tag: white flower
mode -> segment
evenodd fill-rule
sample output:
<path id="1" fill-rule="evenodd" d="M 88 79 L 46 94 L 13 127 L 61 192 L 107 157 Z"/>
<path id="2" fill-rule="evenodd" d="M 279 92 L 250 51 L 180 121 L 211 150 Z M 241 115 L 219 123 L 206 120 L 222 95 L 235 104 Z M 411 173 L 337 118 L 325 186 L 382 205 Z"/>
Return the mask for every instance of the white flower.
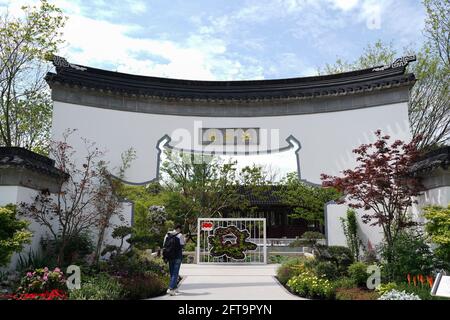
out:
<path id="1" fill-rule="evenodd" d="M 401 292 L 394 289 L 383 294 L 378 300 L 421 300 L 420 297 L 412 293 L 406 293 L 405 291 L 401 291 Z"/>

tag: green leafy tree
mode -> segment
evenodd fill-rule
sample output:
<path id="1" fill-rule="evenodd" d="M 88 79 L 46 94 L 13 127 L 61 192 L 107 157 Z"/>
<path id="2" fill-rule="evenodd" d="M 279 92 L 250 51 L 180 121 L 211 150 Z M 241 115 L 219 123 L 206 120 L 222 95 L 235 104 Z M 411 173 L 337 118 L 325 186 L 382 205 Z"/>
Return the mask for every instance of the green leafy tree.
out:
<path id="1" fill-rule="evenodd" d="M 188 239 L 191 239 L 191 235 L 196 228 L 197 218 L 202 217 L 209 217 L 220 216 L 225 209 L 233 207 L 242 203 L 242 197 L 237 191 L 237 175 L 236 162 L 231 160 L 225 162 L 217 157 L 172 151 L 166 151 L 167 160 L 163 162 L 161 170 L 162 172 L 162 183 L 165 189 L 169 191 L 169 204 L 167 207 L 178 214 L 183 219 L 183 223 L 187 229 Z"/>
<path id="2" fill-rule="evenodd" d="M 334 64 L 325 64 L 325 67 L 318 69 L 318 75 L 327 74 L 333 74 L 368 68 L 373 68 L 374 66 L 387 65 L 391 63 L 395 58 L 397 53 L 393 46 L 392 42 L 386 43 L 378 39 L 374 44 L 369 44 L 365 49 L 364 47 L 362 55 L 355 60 L 350 62 L 341 58 L 337 58 Z"/>
<path id="3" fill-rule="evenodd" d="M 172 195 L 171 192 L 163 189 L 158 182 L 153 182 L 145 186 L 137 186 L 123 185 L 119 192 L 120 197 L 133 202 L 134 212 L 134 218 L 132 230 L 132 236 L 130 242 L 142 249 L 153 249 L 162 245 L 163 239 L 166 232 L 174 227 L 174 223 L 173 218 L 179 219 L 177 210 L 183 206 L 179 203 L 175 204 L 171 204 L 176 198 L 176 194 Z M 177 220 L 176 223 L 182 223 L 183 221 Z M 169 205 L 170 209 L 167 209 Z"/>
<path id="4" fill-rule="evenodd" d="M 422 140 L 418 147 L 422 149 L 430 149 L 449 142 L 450 136 L 450 110 L 449 106 L 450 96 L 450 10 L 450 4 L 449 0 L 423 0 L 427 15 L 424 33 L 427 40 L 423 45 L 417 55 L 417 63 L 412 65 L 411 70 L 416 76 L 418 80 L 411 92 L 410 107 L 410 119 L 413 136 L 422 136 Z"/>
<path id="5" fill-rule="evenodd" d="M 411 91 L 409 107 L 409 119 L 412 133 L 414 137 L 423 137 L 418 143 L 418 149 L 431 149 L 445 143 L 450 137 L 450 113 L 449 109 L 450 93 L 449 89 L 450 79 L 450 60 L 449 56 L 450 48 L 450 5 L 448 0 L 424 0 L 423 2 L 427 14 L 424 32 L 426 39 L 416 54 L 418 61 L 408 66 L 408 71 L 415 74 L 417 81 Z M 334 64 L 326 64 L 324 68 L 318 70 L 318 74 L 331 74 L 384 65 L 388 65 L 399 55 L 412 55 L 413 51 L 405 48 L 403 54 L 396 51 L 391 42 L 384 42 L 380 40 L 367 46 L 360 57 L 353 61 L 347 61 L 339 57 Z"/>
<path id="6" fill-rule="evenodd" d="M 438 206 L 428 206 L 424 208 L 424 216 L 427 220 L 426 219 L 425 229 L 427 233 L 430 237 L 432 242 L 438 246 L 435 250 L 436 255 L 443 261 L 446 262 L 446 268 L 450 271 L 450 203 L 446 208 Z"/>
<path id="7" fill-rule="evenodd" d="M 354 257 L 355 261 L 359 261 L 360 255 L 361 240 L 358 235 L 358 224 L 355 210 L 348 209 L 346 213 L 346 218 L 340 218 L 347 244 L 351 251 Z"/>
<path id="8" fill-rule="evenodd" d="M 293 172 L 286 175 L 280 182 L 281 190 L 276 192 L 283 203 L 291 207 L 292 207 L 292 212 L 289 216 L 292 218 L 299 218 L 304 219 L 310 222 L 318 223 L 322 227 L 324 223 L 324 208 L 326 203 L 339 198 L 341 194 L 333 188 L 324 188 L 307 184 L 299 179 L 296 172 Z"/>
<path id="9" fill-rule="evenodd" d="M 62 43 L 60 31 L 64 25 L 66 20 L 60 9 L 44 0 L 41 1 L 39 6 L 22 6 L 23 13 L 21 17 L 12 17 L 7 11 L 0 16 L 0 146 L 21 146 L 42 153 L 46 153 L 51 123 L 51 116 L 52 112 L 50 94 L 44 78 L 51 65 L 47 61 L 56 51 L 58 46 Z"/>
<path id="10" fill-rule="evenodd" d="M 20 252 L 23 248 L 24 245 L 30 242 L 32 234 L 27 230 L 29 223 L 26 221 L 16 219 L 16 208 L 12 205 L 8 205 L 4 207 L 0 207 L 0 266 L 7 265 L 10 261 L 11 257 L 14 252 Z"/>

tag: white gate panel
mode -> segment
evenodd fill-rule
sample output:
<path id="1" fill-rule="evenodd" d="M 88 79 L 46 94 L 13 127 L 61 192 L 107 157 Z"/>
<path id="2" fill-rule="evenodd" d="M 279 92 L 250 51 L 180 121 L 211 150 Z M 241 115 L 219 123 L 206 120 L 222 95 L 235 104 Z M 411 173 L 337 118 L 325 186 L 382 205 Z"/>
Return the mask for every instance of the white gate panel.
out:
<path id="1" fill-rule="evenodd" d="M 267 264 L 266 234 L 266 218 L 199 218 L 197 228 L 197 264 Z"/>

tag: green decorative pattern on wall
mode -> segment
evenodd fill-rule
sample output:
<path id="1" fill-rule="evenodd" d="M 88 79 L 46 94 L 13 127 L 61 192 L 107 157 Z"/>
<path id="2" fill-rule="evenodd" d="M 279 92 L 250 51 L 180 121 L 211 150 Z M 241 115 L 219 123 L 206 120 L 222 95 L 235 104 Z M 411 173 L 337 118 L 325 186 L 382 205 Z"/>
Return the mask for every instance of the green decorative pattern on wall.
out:
<path id="1" fill-rule="evenodd" d="M 221 227 L 215 228 L 212 235 L 208 236 L 208 243 L 211 245 L 210 254 L 215 257 L 220 257 L 225 256 L 232 259 L 239 260 L 243 260 L 246 256 L 245 251 L 252 251 L 257 249 L 257 245 L 253 243 L 246 240 L 250 237 L 249 231 L 245 229 L 241 230 L 233 225 L 225 227 Z"/>

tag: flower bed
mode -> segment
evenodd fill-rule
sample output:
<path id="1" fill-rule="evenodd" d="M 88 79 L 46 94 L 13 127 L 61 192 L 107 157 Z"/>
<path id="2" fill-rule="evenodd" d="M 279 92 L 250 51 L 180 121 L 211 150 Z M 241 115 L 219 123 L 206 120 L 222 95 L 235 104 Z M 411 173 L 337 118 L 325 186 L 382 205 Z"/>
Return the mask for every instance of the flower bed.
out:
<path id="1" fill-rule="evenodd" d="M 68 297 L 66 292 L 62 290 L 56 289 L 52 290 L 41 293 L 18 293 L 14 295 L 7 296 L 7 298 L 14 300 L 66 300 Z"/>
<path id="2" fill-rule="evenodd" d="M 54 290 L 58 290 L 63 292 L 67 291 L 66 283 L 66 279 L 64 273 L 58 268 L 51 270 L 46 267 L 44 268 L 39 268 L 32 271 L 28 271 L 25 276 L 21 278 L 20 285 L 15 293 L 20 294 L 25 294 L 48 293 Z"/>
<path id="3" fill-rule="evenodd" d="M 293 277 L 287 282 L 287 285 L 293 292 L 298 294 L 303 297 L 309 298 L 328 299 L 332 299 L 334 296 L 334 289 L 330 281 L 326 279 L 318 277 L 309 272 L 305 272 L 301 274 Z"/>

